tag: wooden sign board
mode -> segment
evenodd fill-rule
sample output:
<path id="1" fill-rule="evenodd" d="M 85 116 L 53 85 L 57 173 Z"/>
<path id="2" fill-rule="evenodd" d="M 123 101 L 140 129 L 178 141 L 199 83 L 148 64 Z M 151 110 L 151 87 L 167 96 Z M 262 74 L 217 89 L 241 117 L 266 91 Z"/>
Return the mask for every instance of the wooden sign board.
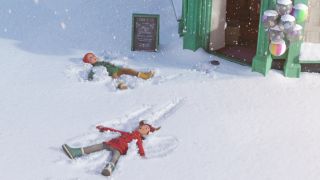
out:
<path id="1" fill-rule="evenodd" d="M 159 15 L 151 14 L 133 14 L 132 19 L 132 41 L 131 50 L 134 51 L 151 51 L 155 52 L 158 50 L 159 42 L 159 21 L 160 17 Z"/>

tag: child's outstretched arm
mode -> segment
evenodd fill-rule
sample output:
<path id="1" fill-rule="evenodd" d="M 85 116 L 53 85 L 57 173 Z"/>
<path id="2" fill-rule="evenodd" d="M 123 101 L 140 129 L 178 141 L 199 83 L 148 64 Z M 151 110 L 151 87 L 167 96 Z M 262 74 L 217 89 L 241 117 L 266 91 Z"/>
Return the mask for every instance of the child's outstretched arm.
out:
<path id="1" fill-rule="evenodd" d="M 116 132 L 123 134 L 128 133 L 123 131 L 122 131 L 107 127 L 101 126 L 103 125 L 99 125 L 95 127 L 101 132 L 107 131 Z"/>
<path id="2" fill-rule="evenodd" d="M 137 143 L 136 143 L 138 147 L 138 151 L 140 155 L 140 156 L 145 157 L 145 154 L 143 146 L 142 140 L 140 137 L 137 141 Z"/>
<path id="3" fill-rule="evenodd" d="M 93 80 L 94 73 L 92 69 L 91 69 L 88 75 L 88 80 L 91 81 Z"/>

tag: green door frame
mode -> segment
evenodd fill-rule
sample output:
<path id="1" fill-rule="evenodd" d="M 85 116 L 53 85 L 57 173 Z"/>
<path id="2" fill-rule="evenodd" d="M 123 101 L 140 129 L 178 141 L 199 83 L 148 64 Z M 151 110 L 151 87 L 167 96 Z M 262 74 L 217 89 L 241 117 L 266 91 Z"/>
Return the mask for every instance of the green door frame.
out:
<path id="1" fill-rule="evenodd" d="M 182 18 L 179 22 L 179 32 L 182 37 L 183 35 L 183 49 L 189 49 L 195 51 L 199 48 L 204 48 L 202 49 L 208 50 L 209 38 L 211 27 L 211 18 L 212 4 L 212 0 L 183 0 Z"/>
<path id="2" fill-rule="evenodd" d="M 301 47 L 303 40 L 298 41 L 293 43 L 290 43 L 288 51 L 288 55 L 284 66 L 284 75 L 288 77 L 296 77 L 296 78 L 300 77 L 301 69 L 301 65 L 299 61 L 300 51 L 301 53 Z M 308 4 L 308 0 L 294 0 L 294 4 L 301 3 Z M 304 24 L 300 24 L 304 27 L 306 25 Z M 303 29 L 304 31 L 304 28 Z"/>
<path id="3" fill-rule="evenodd" d="M 266 75 L 271 68 L 272 64 L 272 57 L 268 49 L 269 49 L 269 40 L 267 32 L 266 32 L 261 20 L 263 16 L 264 11 L 268 10 L 269 9 L 275 9 L 276 0 L 261 0 L 260 11 L 260 20 L 258 34 L 258 38 L 256 54 L 252 62 L 252 71 L 254 71 L 264 74 L 262 75 Z"/>

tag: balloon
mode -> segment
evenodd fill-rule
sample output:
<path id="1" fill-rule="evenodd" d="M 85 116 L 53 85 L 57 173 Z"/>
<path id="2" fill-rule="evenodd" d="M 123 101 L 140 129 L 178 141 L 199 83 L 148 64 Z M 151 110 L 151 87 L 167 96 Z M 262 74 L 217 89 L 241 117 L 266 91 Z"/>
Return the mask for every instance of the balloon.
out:
<path id="1" fill-rule="evenodd" d="M 295 18 L 296 18 L 296 22 L 299 24 L 300 24 L 305 22 L 308 16 L 308 6 L 304 4 L 300 3 L 298 4 L 297 4 L 294 6 L 293 13 L 292 13 Z"/>
<path id="2" fill-rule="evenodd" d="M 263 23 L 265 28 L 269 28 L 273 27 L 277 25 L 277 20 L 279 16 L 278 12 L 274 10 L 266 10 L 263 15 Z"/>
<path id="3" fill-rule="evenodd" d="M 295 21 L 295 17 L 291 15 L 290 15 L 286 14 L 288 15 L 283 15 L 280 20 L 279 26 L 281 30 L 282 30 L 286 33 L 290 31 L 292 31 L 292 30 L 294 27 L 296 23 Z"/>
<path id="4" fill-rule="evenodd" d="M 302 29 L 303 29 L 301 25 L 296 24 L 292 31 L 288 32 L 286 35 L 287 39 L 291 42 L 293 42 L 297 41 L 302 40 L 303 36 L 302 33 Z"/>
<path id="5" fill-rule="evenodd" d="M 290 0 L 277 0 L 276 7 L 277 12 L 282 16 L 283 15 L 290 14 L 292 10 L 293 6 L 292 1 Z"/>
<path id="6" fill-rule="evenodd" d="M 286 51 L 286 44 L 284 40 L 280 40 L 278 41 L 271 41 L 270 45 L 269 46 L 270 53 L 275 56 L 279 56 L 283 55 Z"/>
<path id="7" fill-rule="evenodd" d="M 279 27 L 278 25 L 275 26 L 269 29 L 269 39 L 272 41 L 278 41 L 282 40 L 285 36 L 283 32 Z"/>

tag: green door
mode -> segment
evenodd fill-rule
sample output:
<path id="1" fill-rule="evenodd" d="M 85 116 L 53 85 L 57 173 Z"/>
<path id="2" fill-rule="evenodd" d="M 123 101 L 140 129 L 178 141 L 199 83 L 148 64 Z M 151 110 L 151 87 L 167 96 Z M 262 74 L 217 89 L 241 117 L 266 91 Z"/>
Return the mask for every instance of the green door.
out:
<path id="1" fill-rule="evenodd" d="M 182 17 L 179 24 L 179 32 L 181 36 L 183 36 L 183 49 L 189 49 L 194 51 L 198 49 L 198 48 L 202 48 L 208 50 L 209 38 L 210 29 L 211 23 L 211 10 L 212 0 L 183 0 Z"/>

